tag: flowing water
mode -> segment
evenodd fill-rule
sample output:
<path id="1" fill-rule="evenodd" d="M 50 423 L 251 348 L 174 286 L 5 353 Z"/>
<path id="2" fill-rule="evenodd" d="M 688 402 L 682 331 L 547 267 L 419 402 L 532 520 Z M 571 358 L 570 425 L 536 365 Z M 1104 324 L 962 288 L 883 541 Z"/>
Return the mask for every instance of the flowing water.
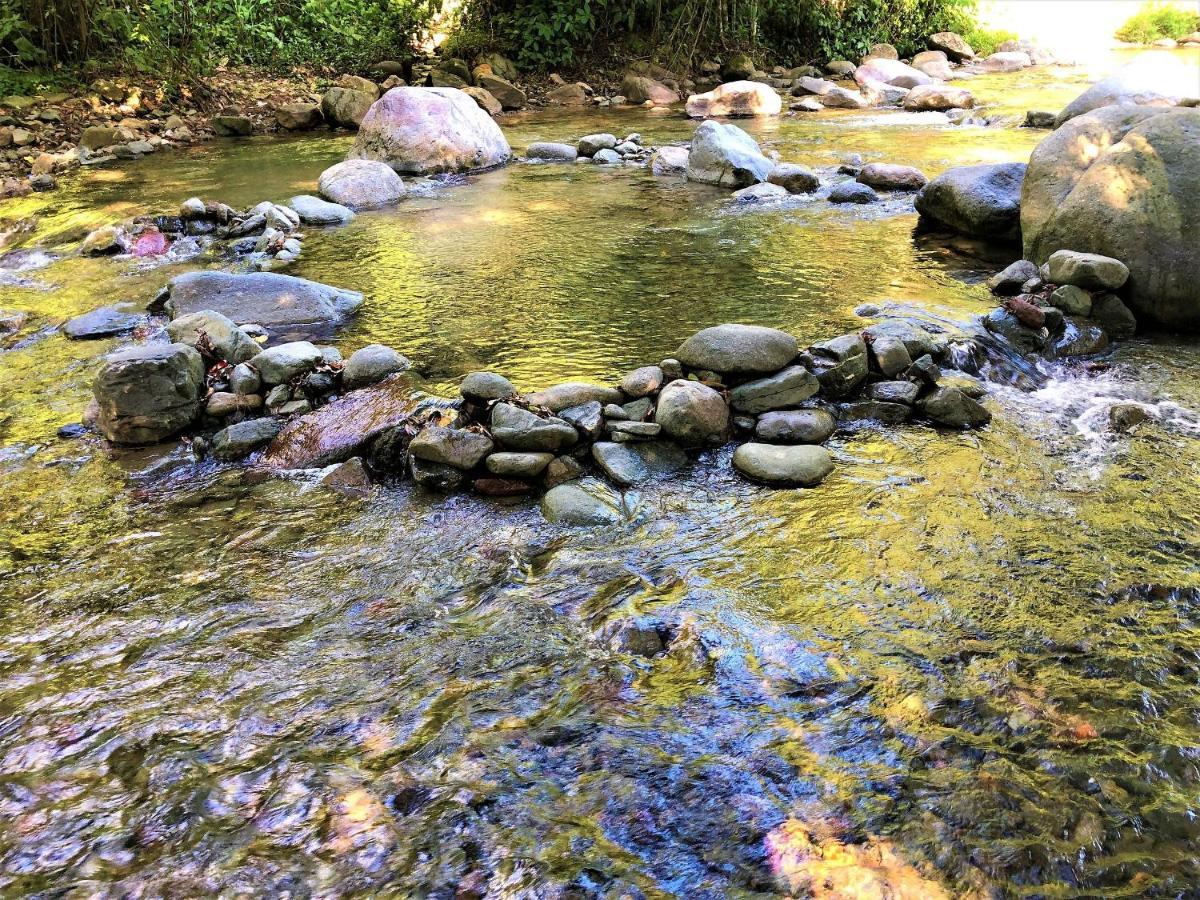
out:
<path id="1" fill-rule="evenodd" d="M 194 193 L 240 206 L 312 191 L 317 174 L 347 150 L 347 136 L 216 143 L 111 170 L 88 171 L 61 191 L 0 206 L 1 218 L 40 217 L 0 284 L 0 308 L 28 311 L 31 323 L 0 360 L 0 894 L 33 896 L 768 897 L 786 889 L 786 837 L 796 828 L 890 851 L 926 897 L 937 883 L 954 895 L 1064 897 L 1200 896 L 1200 657 L 1200 342 L 1152 335 L 1120 345 L 1102 372 L 1047 366 L 1033 392 L 995 385 L 989 429 L 954 435 L 916 426 L 835 436 L 836 473 L 817 490 L 768 491 L 732 475 L 728 449 L 704 454 L 686 475 L 637 491 L 635 520 L 622 527 L 574 531 L 546 525 L 533 501 L 431 496 L 402 484 L 353 501 L 303 478 L 261 478 L 240 468 L 196 464 L 182 447 L 107 452 L 96 439 L 58 440 L 55 429 L 80 417 L 100 355 L 120 342 L 68 342 L 53 325 L 114 300 L 144 304 L 170 275 L 201 263 L 79 259 L 71 250 L 88 227 L 142 212 L 167 211 Z M 334 231 L 310 230 L 294 273 L 365 292 L 364 310 L 336 341 L 343 352 L 379 340 L 411 356 L 430 390 L 450 394 L 463 374 L 487 366 L 528 389 L 573 377 L 613 379 L 632 365 L 660 359 L 695 329 L 727 320 L 769 324 L 814 341 L 860 325 L 852 310 L 866 300 L 961 324 L 990 307 L 979 278 L 1015 256 L 914 236 L 911 203 L 848 209 L 805 197 L 779 208 L 734 209 L 720 191 L 655 179 L 640 169 L 520 165 L 437 187 Z M 827 182 L 845 155 L 917 165 L 931 175 L 955 164 L 1025 159 L 1043 133 L 1013 128 L 958 128 L 895 112 L 831 112 L 745 126 L 781 157 L 815 166 Z M 617 111 L 528 113 L 505 124 L 513 146 L 610 129 L 659 144 L 686 140 L 694 126 L 678 115 Z M 1060 106 L 1082 88 L 1084 71 L 1055 69 L 975 79 L 971 88 L 1005 114 Z M 625 615 L 656 616 L 688 637 L 652 660 L 611 652 L 595 633 Z M 1153 415 L 1134 435 L 1112 436 L 1102 426 L 1109 405 L 1132 399 Z"/>

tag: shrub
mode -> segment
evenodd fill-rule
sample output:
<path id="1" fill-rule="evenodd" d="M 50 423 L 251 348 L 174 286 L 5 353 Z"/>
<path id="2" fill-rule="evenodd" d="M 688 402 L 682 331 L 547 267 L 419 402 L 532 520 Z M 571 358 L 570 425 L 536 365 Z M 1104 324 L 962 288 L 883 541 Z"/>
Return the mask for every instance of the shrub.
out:
<path id="1" fill-rule="evenodd" d="M 998 46 L 1006 41 L 1017 39 L 1018 35 L 1013 32 L 997 29 L 989 29 L 977 26 L 973 26 L 963 32 L 963 36 L 978 56 L 988 56 L 995 52 Z"/>
<path id="2" fill-rule="evenodd" d="M 1117 30 L 1115 37 L 1119 40 L 1132 43 L 1150 43 L 1157 39 L 1166 38 L 1176 39 L 1200 30 L 1200 14 L 1173 6 L 1151 2 L 1146 4 Z"/>

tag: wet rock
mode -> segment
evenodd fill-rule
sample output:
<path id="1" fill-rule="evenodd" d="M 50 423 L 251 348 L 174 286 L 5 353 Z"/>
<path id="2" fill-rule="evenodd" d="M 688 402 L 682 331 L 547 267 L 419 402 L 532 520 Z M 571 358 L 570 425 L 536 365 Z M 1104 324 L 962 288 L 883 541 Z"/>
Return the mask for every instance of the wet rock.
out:
<path id="1" fill-rule="evenodd" d="M 919 402 L 918 407 L 930 420 L 942 426 L 956 428 L 975 428 L 984 426 L 991 421 L 991 413 L 977 401 L 956 388 L 950 387 L 937 387 Z"/>
<path id="2" fill-rule="evenodd" d="M 486 457 L 486 468 L 493 474 L 508 478 L 532 479 L 541 474 L 555 459 L 554 454 L 548 453 L 495 452 Z"/>
<path id="3" fill-rule="evenodd" d="M 723 374 L 748 375 L 774 373 L 791 363 L 797 355 L 798 345 L 794 337 L 780 330 L 765 327 L 739 324 L 724 324 L 704 329 L 688 338 L 674 355 L 683 365 L 695 370 L 709 370 Z"/>
<path id="4" fill-rule="evenodd" d="M 362 455 L 375 439 L 403 424 L 417 407 L 417 400 L 404 376 L 398 375 L 368 387 L 353 392 L 289 422 L 272 443 L 263 459 L 263 464 L 273 469 L 294 469 L 320 467 L 346 460 L 355 455 Z"/>
<path id="5" fill-rule="evenodd" d="M 301 222 L 310 225 L 344 225 L 354 220 L 356 214 L 349 208 L 337 203 L 333 203 L 311 195 L 299 195 L 291 198 L 288 202 L 289 207 L 296 212 Z"/>
<path id="6" fill-rule="evenodd" d="M 1151 52 L 1142 54 L 1107 77 L 1095 83 L 1068 104 L 1057 116 L 1054 124 L 1056 128 L 1075 118 L 1097 109 L 1114 105 L 1169 107 L 1200 96 L 1200 85 L 1197 81 L 1194 62 L 1186 61 L 1167 53 Z"/>
<path id="7" fill-rule="evenodd" d="M 622 498 L 604 483 L 594 479 L 585 480 L 557 485 L 546 492 L 541 501 L 541 512 L 550 523 L 587 527 L 617 524 L 625 518 Z"/>
<path id="8" fill-rule="evenodd" d="M 835 86 L 817 98 L 823 107 L 832 108 L 857 109 L 865 109 L 869 104 L 867 99 L 859 93 L 839 86 Z"/>
<path id="9" fill-rule="evenodd" d="M 905 344 L 901 339 L 892 335 L 884 334 L 879 334 L 873 337 L 869 347 L 871 360 L 876 370 L 889 377 L 894 377 L 907 370 L 913 361 Z"/>
<path id="10" fill-rule="evenodd" d="M 406 190 L 402 180 L 389 166 L 373 160 L 361 159 L 349 159 L 323 170 L 318 180 L 318 190 L 328 200 L 354 210 L 373 209 L 391 204 L 402 198 Z"/>
<path id="11" fill-rule="evenodd" d="M 167 332 L 173 342 L 186 344 L 218 359 L 227 361 L 234 365 L 248 361 L 260 352 L 260 346 L 228 317 L 212 310 L 201 310 L 172 320 L 167 326 Z"/>
<path id="12" fill-rule="evenodd" d="M 654 657 L 664 652 L 666 648 L 662 635 L 668 630 L 662 622 L 645 617 L 623 618 L 610 623 L 603 628 L 599 636 L 602 643 L 614 652 L 646 657 Z"/>
<path id="13" fill-rule="evenodd" d="M 124 232 L 116 226 L 104 226 L 93 231 L 86 236 L 80 248 L 82 255 L 90 256 L 111 255 L 125 252 L 127 248 Z"/>
<path id="14" fill-rule="evenodd" d="M 278 345 L 261 351 L 249 360 L 249 364 L 259 372 L 264 385 L 271 386 L 282 384 L 314 368 L 323 361 L 321 351 L 309 341 L 297 341 Z"/>
<path id="15" fill-rule="evenodd" d="M 839 203 L 868 204 L 878 202 L 879 198 L 876 192 L 869 186 L 852 181 L 836 184 L 831 190 L 828 198 L 831 203 Z"/>
<path id="16" fill-rule="evenodd" d="M 1067 250 L 1058 250 L 1048 257 L 1049 279 L 1052 283 L 1063 285 L 1072 285 L 1091 290 L 1116 290 L 1122 287 L 1129 278 L 1129 268 L 1119 260 L 1097 254 L 1083 253 Z"/>
<path id="17" fill-rule="evenodd" d="M 228 416 L 236 412 L 246 412 L 260 410 L 263 405 L 263 398 L 256 394 L 240 394 L 222 391 L 213 392 L 208 398 L 204 410 L 207 415 L 218 418 Z"/>
<path id="18" fill-rule="evenodd" d="M 564 420 L 557 418 L 544 419 L 529 411 L 508 403 L 498 403 L 493 407 L 491 415 L 491 430 L 494 438 L 500 445 L 509 450 L 554 453 L 573 446 L 578 442 L 578 434 L 575 428 Z"/>
<path id="19" fill-rule="evenodd" d="M 344 496 L 360 499 L 370 496 L 373 491 L 373 485 L 364 463 L 360 457 L 353 457 L 320 477 L 320 484 Z"/>
<path id="20" fill-rule="evenodd" d="M 942 378 L 941 370 L 933 359 L 931 355 L 926 354 L 915 360 L 912 365 L 905 373 L 905 377 L 915 382 L 929 386 L 936 386 Z"/>
<path id="21" fill-rule="evenodd" d="M 559 417 L 574 426 L 585 437 L 591 440 L 598 438 L 602 432 L 604 425 L 603 408 L 601 403 L 597 401 L 592 401 L 587 403 L 564 409 L 559 413 Z"/>
<path id="22" fill-rule="evenodd" d="M 566 382 L 528 395 L 526 399 L 533 405 L 544 407 L 554 412 L 558 412 L 569 407 L 577 406 L 594 401 L 604 404 L 611 403 L 620 403 L 624 398 L 619 389 L 581 382 Z"/>
<path id="23" fill-rule="evenodd" d="M 728 438 L 730 431 L 730 412 L 724 400 L 715 390 L 697 382 L 683 381 L 674 381 L 664 387 L 660 394 L 654 421 L 661 425 L 664 433 L 684 446 L 720 445 Z"/>
<path id="24" fill-rule="evenodd" d="M 856 180 L 860 183 L 879 190 L 918 191 L 927 184 L 927 177 L 915 167 L 881 163 L 872 163 L 863 167 Z"/>
<path id="25" fill-rule="evenodd" d="M 655 393 L 662 386 L 664 378 L 662 369 L 657 366 L 643 366 L 627 374 L 621 382 L 621 390 L 631 398 L 639 398 Z"/>
<path id="26" fill-rule="evenodd" d="M 838 421 L 841 426 L 855 426 L 864 423 L 901 424 L 911 417 L 912 409 L 909 405 L 884 401 L 864 400 L 842 404 L 838 410 Z"/>
<path id="27" fill-rule="evenodd" d="M 750 442 L 739 446 L 733 455 L 733 466 L 739 473 L 752 480 L 774 486 L 814 486 L 822 482 L 833 470 L 832 458 L 824 448 L 812 445 L 781 445 Z"/>
<path id="28" fill-rule="evenodd" d="M 579 156 L 592 156 L 597 152 L 604 149 L 615 149 L 618 140 L 612 133 L 599 133 L 585 136 L 578 141 L 577 152 Z"/>
<path id="29" fill-rule="evenodd" d="M 1039 277 L 1039 271 L 1038 266 L 1028 260 L 1018 260 L 1008 266 L 1000 272 L 988 279 L 987 286 L 992 293 L 1001 296 L 1014 296 L 1022 292 L 1023 286 L 1029 279 Z"/>
<path id="30" fill-rule="evenodd" d="M 1045 347 L 1048 335 L 1044 329 L 1035 329 L 1024 326 L 1013 313 L 1003 308 L 997 308 L 984 317 L 983 324 L 988 330 L 1002 337 L 1011 345 L 1023 353 L 1038 353 Z"/>
<path id="31" fill-rule="evenodd" d="M 138 327 L 144 320 L 142 316 L 132 314 L 115 307 L 102 307 L 71 319 L 63 325 L 63 330 L 67 337 L 73 340 L 97 339 L 127 333 Z"/>
<path id="32" fill-rule="evenodd" d="M 941 376 L 938 383 L 947 387 L 954 387 L 973 399 L 980 399 L 987 395 L 987 385 L 979 378 L 962 372 L 951 372 Z"/>
<path id="33" fill-rule="evenodd" d="M 760 183 L 735 191 L 732 196 L 733 201 L 741 203 L 767 203 L 781 200 L 790 196 L 786 189 L 778 185 L 767 183 Z"/>
<path id="34" fill-rule="evenodd" d="M 517 391 L 508 379 L 496 373 L 483 371 L 472 373 L 465 377 L 460 386 L 460 394 L 469 402 L 483 405 L 493 400 L 508 399 L 517 396 Z"/>
<path id="35" fill-rule="evenodd" d="M 510 497 L 519 496 L 531 493 L 534 487 L 525 480 L 494 477 L 487 476 L 475 479 L 472 484 L 473 490 L 481 495 L 496 497 Z"/>
<path id="36" fill-rule="evenodd" d="M 612 422 L 608 428 L 613 442 L 625 443 L 650 440 L 659 436 L 661 432 L 661 426 L 655 422 L 626 420 Z"/>
<path id="37" fill-rule="evenodd" d="M 943 52 L 950 59 L 957 62 L 962 62 L 974 59 L 975 52 L 963 37 L 953 32 L 946 31 L 931 34 L 926 42 L 931 49 Z"/>
<path id="38" fill-rule="evenodd" d="M 247 117 L 239 115 L 219 115 L 211 118 L 210 125 L 215 135 L 219 137 L 234 137 L 247 136 L 253 133 L 253 122 Z"/>
<path id="39" fill-rule="evenodd" d="M 426 461 L 411 455 L 408 458 L 409 471 L 415 482 L 426 489 L 444 493 L 449 493 L 458 489 L 464 484 L 466 477 L 463 470 L 448 465 Z"/>
<path id="40" fill-rule="evenodd" d="M 257 418 L 233 424 L 217 432 L 212 438 L 212 453 L 215 458 L 222 460 L 235 460 L 244 457 L 271 442 L 283 427 L 283 421 L 273 418 Z"/>
<path id="41" fill-rule="evenodd" d="M 234 274 L 216 271 L 197 271 L 178 276 L 169 283 L 165 308 L 174 319 L 207 309 L 218 312 L 240 325 L 256 324 L 276 332 L 296 333 L 324 331 L 340 324 L 362 305 L 362 294 L 282 274 L 261 272 Z"/>
<path id="42" fill-rule="evenodd" d="M 578 153 L 575 147 L 567 144 L 548 142 L 538 142 L 528 145 L 526 152 L 526 157 L 532 160 L 563 162 L 575 162 L 578 157 Z"/>
<path id="43" fill-rule="evenodd" d="M 102 434 L 111 441 L 121 444 L 148 444 L 166 439 L 191 424 L 199 414 L 205 376 L 203 361 L 194 349 L 182 344 L 153 344 L 119 351 L 107 357 L 93 384 L 93 392 L 98 408 L 96 423 Z"/>
<path id="44" fill-rule="evenodd" d="M 1090 318 L 1100 325 L 1114 339 L 1123 340 L 1133 337 L 1137 329 L 1137 321 L 1134 315 L 1119 297 L 1110 293 L 1101 293 L 1093 296 Z"/>
<path id="45" fill-rule="evenodd" d="M 919 70 L 893 59 L 874 58 L 866 61 L 855 70 L 853 77 L 858 84 L 865 85 L 873 81 L 908 89 L 933 83 L 933 79 Z"/>
<path id="46" fill-rule="evenodd" d="M 872 384 L 867 387 L 866 394 L 869 399 L 886 403 L 896 403 L 910 405 L 915 403 L 919 394 L 919 387 L 911 381 L 885 381 Z"/>
<path id="47" fill-rule="evenodd" d="M 687 465 L 688 459 L 685 453 L 673 444 L 655 441 L 633 443 L 599 442 L 592 446 L 592 455 L 598 465 L 611 480 L 622 486 L 632 486 L 674 473 Z M 622 423 L 629 425 L 650 423 Z"/>
<path id="48" fill-rule="evenodd" d="M 1022 126 L 1029 128 L 1052 129 L 1056 126 L 1057 114 L 1049 111 L 1033 110 L 1028 110 Z"/>
<path id="49" fill-rule="evenodd" d="M 1108 409 L 1109 430 L 1119 433 L 1128 433 L 1150 418 L 1149 414 L 1143 406 L 1135 403 L 1116 403 Z"/>
<path id="50" fill-rule="evenodd" d="M 321 97 L 320 110 L 324 119 L 332 125 L 350 129 L 358 129 L 376 100 L 376 96 L 362 91 L 340 86 L 333 86 Z"/>
<path id="51" fill-rule="evenodd" d="M 263 384 L 258 371 L 245 364 L 235 365 L 229 376 L 229 387 L 235 394 L 247 395 L 259 393 Z"/>
<path id="52" fill-rule="evenodd" d="M 470 97 L 452 88 L 402 88 L 394 88 L 376 102 L 362 122 L 350 158 L 376 160 L 385 163 L 398 172 L 422 174 L 476 170 L 501 165 L 511 158 L 511 149 L 498 126 Z"/>
<path id="53" fill-rule="evenodd" d="M 819 179 L 807 168 L 798 164 L 780 163 L 773 167 L 768 177 L 768 183 L 781 186 L 791 194 L 811 193 L 817 190 L 819 186 Z"/>
<path id="54" fill-rule="evenodd" d="M 969 109 L 975 106 L 975 96 L 967 89 L 938 84 L 930 84 L 913 87 L 904 98 L 902 104 L 903 108 L 908 111 L 944 111 L 954 109 Z"/>
<path id="55" fill-rule="evenodd" d="M 765 181 L 774 167 L 773 162 L 763 155 L 757 143 L 745 132 L 733 125 L 707 120 L 697 126 L 688 159 L 687 178 L 692 181 L 736 189 Z"/>
<path id="56" fill-rule="evenodd" d="M 310 130 L 319 126 L 324 121 L 319 104 L 303 102 L 293 102 L 278 107 L 275 111 L 275 118 L 278 125 L 284 130 L 293 131 Z"/>
<path id="57" fill-rule="evenodd" d="M 378 344 L 371 344 L 354 352 L 346 362 L 343 371 L 343 384 L 348 390 L 375 383 L 395 373 L 404 371 L 411 368 L 411 362 L 403 355 L 391 348 Z"/>
<path id="58" fill-rule="evenodd" d="M 923 186 L 914 201 L 917 211 L 923 217 L 967 235 L 1002 240 L 1017 241 L 1020 237 L 1020 201 L 1021 189 L 1027 166 L 1022 163 L 1005 163 L 951 168 Z"/>
<path id="59" fill-rule="evenodd" d="M 1110 345 L 1109 337 L 1101 326 L 1084 321 L 1076 320 L 1067 322 L 1062 335 L 1055 343 L 1055 355 L 1060 358 L 1067 358 L 1093 355 L 1107 350 Z"/>
<path id="60" fill-rule="evenodd" d="M 869 373 L 869 364 L 866 345 L 860 334 L 846 334 L 814 345 L 810 350 L 816 376 L 824 393 L 833 398 L 843 397 L 853 392 L 865 379 Z"/>
<path id="61" fill-rule="evenodd" d="M 622 163 L 622 157 L 615 150 L 603 149 L 598 151 L 591 159 L 592 163 L 603 165 L 617 165 Z"/>
<path id="62" fill-rule="evenodd" d="M 769 412 L 759 417 L 754 427 L 754 435 L 760 442 L 787 444 L 821 444 L 834 432 L 836 424 L 832 415 L 824 410 L 816 409 L 804 409 Z"/>
<path id="63" fill-rule="evenodd" d="M 551 463 L 547 466 L 543 476 L 543 481 L 548 489 L 558 485 L 563 484 L 581 477 L 583 473 L 583 465 L 572 456 L 563 455 L 554 458 Z"/>
<path id="64" fill-rule="evenodd" d="M 752 81 L 741 80 L 722 84 L 708 92 L 693 95 L 688 98 L 686 108 L 688 116 L 695 118 L 714 117 L 746 117 L 779 115 L 782 104 L 779 94 L 767 85 Z"/>
<path id="65" fill-rule="evenodd" d="M 648 396 L 622 405 L 618 408 L 622 415 L 606 415 L 607 418 L 636 421 L 645 420 L 652 412 L 654 407 L 653 400 Z"/>
<path id="66" fill-rule="evenodd" d="M 469 470 L 478 466 L 494 447 L 493 441 L 485 434 L 467 430 L 440 426 L 426 426 L 414 437 L 409 446 L 410 454 L 421 460 L 432 463 L 451 466 L 458 469 Z"/>
<path id="67" fill-rule="evenodd" d="M 820 384 L 816 376 L 803 366 L 795 365 L 767 377 L 750 381 L 735 387 L 729 394 L 730 405 L 736 412 L 752 415 L 799 405 L 818 393 Z"/>
<path id="68" fill-rule="evenodd" d="M 1091 314 L 1092 306 L 1092 296 L 1090 292 L 1074 285 L 1064 285 L 1054 290 L 1049 299 L 1050 304 L 1070 316 L 1087 317 Z"/>

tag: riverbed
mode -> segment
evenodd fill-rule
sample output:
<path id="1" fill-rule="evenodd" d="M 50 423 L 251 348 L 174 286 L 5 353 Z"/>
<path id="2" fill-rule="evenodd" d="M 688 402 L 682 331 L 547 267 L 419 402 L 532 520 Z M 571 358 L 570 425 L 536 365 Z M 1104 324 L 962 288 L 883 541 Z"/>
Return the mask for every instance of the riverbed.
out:
<path id="1" fill-rule="evenodd" d="M 0 205 L 0 219 L 39 216 L 27 268 L 0 282 L 0 308 L 28 311 L 32 325 L 0 360 L 0 893 L 13 896 L 763 897 L 785 889 L 769 837 L 792 821 L 850 844 L 882 843 L 931 883 L 971 896 L 1191 896 L 1200 880 L 1196 851 L 1200 689 L 1200 341 L 1152 334 L 1122 343 L 1099 367 L 1043 366 L 1036 391 L 993 384 L 988 429 L 956 435 L 917 425 L 836 435 L 834 474 L 816 490 L 774 491 L 749 485 L 730 470 L 730 449 L 707 452 L 682 476 L 630 492 L 631 523 L 603 529 L 562 529 L 545 523 L 534 501 L 433 495 L 402 483 L 353 500 L 318 485 L 313 475 L 279 478 L 194 461 L 185 445 L 110 452 L 96 439 L 59 440 L 56 428 L 79 420 L 101 355 L 121 341 L 70 342 L 53 325 L 114 300 L 146 304 L 169 277 L 200 263 L 78 258 L 72 251 L 88 229 L 134 214 L 169 211 L 193 194 L 240 207 L 314 191 L 317 174 L 346 153 L 349 135 L 216 142 L 113 169 L 90 170 L 58 191 Z M 804 197 L 771 208 L 732 205 L 727 193 L 622 167 L 517 164 L 466 179 L 425 184 L 400 204 L 333 230 L 310 229 L 292 273 L 365 293 L 363 311 L 334 341 L 344 353 L 380 341 L 411 357 L 426 390 L 450 396 L 466 372 L 491 368 L 527 391 L 576 377 L 612 382 L 632 366 L 660 360 L 695 330 L 729 320 L 784 328 L 806 343 L 861 326 L 856 306 L 892 304 L 949 323 L 966 323 L 994 304 L 981 280 L 1020 254 L 918 235 L 910 200 L 851 209 Z M 836 111 L 742 123 L 765 148 L 831 179 L 849 157 L 919 166 L 930 178 L 950 166 L 1024 159 L 1046 132 L 1014 127 L 957 127 L 899 111 Z M 524 113 L 503 122 L 512 147 L 610 130 L 656 145 L 687 141 L 695 125 L 678 113 L 615 109 Z M 1049 67 L 971 81 L 990 114 L 1061 108 L 1095 71 Z M 614 652 L 596 636 L 617 617 L 654 616 L 686 636 L 670 654 L 648 659 Z M 1109 433 L 1104 414 L 1116 402 L 1142 402 L 1153 417 L 1130 436 Z"/>

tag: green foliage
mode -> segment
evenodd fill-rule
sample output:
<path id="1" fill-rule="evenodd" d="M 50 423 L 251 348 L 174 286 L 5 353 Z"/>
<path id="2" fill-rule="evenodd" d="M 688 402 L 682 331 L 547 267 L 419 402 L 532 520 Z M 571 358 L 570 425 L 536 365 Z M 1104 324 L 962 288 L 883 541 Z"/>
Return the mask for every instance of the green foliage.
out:
<path id="1" fill-rule="evenodd" d="M 1117 30 L 1115 37 L 1119 40 L 1132 43 L 1150 43 L 1157 39 L 1166 38 L 1176 39 L 1200 30 L 1200 14 L 1174 6 L 1151 2 L 1146 4 Z"/>
<path id="2" fill-rule="evenodd" d="M 997 29 L 989 29 L 975 26 L 963 31 L 963 36 L 972 49 L 980 56 L 987 56 L 997 51 L 997 47 L 1006 41 L 1017 40 L 1018 35 L 1013 32 Z"/>

